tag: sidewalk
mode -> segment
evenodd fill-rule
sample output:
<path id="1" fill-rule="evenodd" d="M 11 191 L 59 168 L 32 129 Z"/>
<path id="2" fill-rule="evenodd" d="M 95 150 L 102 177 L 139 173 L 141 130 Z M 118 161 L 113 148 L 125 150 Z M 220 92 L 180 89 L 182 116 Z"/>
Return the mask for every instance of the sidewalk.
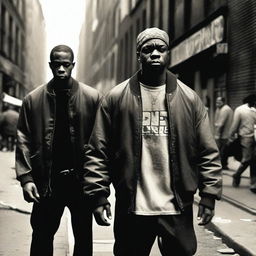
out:
<path id="1" fill-rule="evenodd" d="M 223 171 L 223 196 L 222 200 L 216 203 L 215 216 L 213 222 L 206 227 L 218 235 L 224 238 L 224 242 L 229 246 L 233 248 L 241 255 L 251 256 L 256 254 L 256 245 L 255 241 L 256 233 L 256 195 L 249 190 L 249 173 L 247 169 L 242 177 L 240 188 L 232 188 L 232 175 L 239 164 L 231 159 L 229 166 L 230 170 Z M 23 199 L 21 188 L 15 177 L 13 153 L 5 152 L 0 152 L 0 161 L 1 165 L 0 178 L 0 240 L 1 242 L 0 255 L 17 256 L 15 255 L 23 256 L 28 255 L 32 233 L 29 221 L 32 204 L 26 203 Z M 71 230 L 69 214 L 67 210 L 62 219 L 61 225 L 56 235 L 55 242 L 55 256 L 68 256 L 72 255 L 73 239 L 72 230 Z M 94 256 L 108 256 L 112 255 L 113 239 L 112 227 L 108 228 L 100 227 L 94 223 Z M 156 245 L 153 249 L 152 255 L 159 255 L 158 250 Z M 198 201 L 198 195 L 195 200 Z M 114 202 L 114 198 L 110 199 Z"/>
<path id="2" fill-rule="evenodd" d="M 30 224 L 30 216 L 32 205 L 24 201 L 21 187 L 15 177 L 14 164 L 14 153 L 6 152 L 0 152 L 0 161 L 1 165 L 0 176 L 0 236 L 1 245 L 0 250 L 0 255 L 7 256 L 25 256 L 29 255 L 30 244 L 32 231 Z M 54 244 L 55 248 L 55 252 L 54 256 L 69 256 L 67 224 L 68 221 L 67 214 L 63 215 L 60 227 L 56 235 Z"/>
<path id="3" fill-rule="evenodd" d="M 256 233 L 256 194 L 252 193 L 249 189 L 250 182 L 248 169 L 243 173 L 240 186 L 237 188 L 232 188 L 232 175 L 237 168 L 239 163 L 232 159 L 231 158 L 229 164 L 230 170 L 223 171 L 223 195 L 222 200 L 216 202 L 215 216 L 212 222 L 208 226 L 209 229 L 213 231 L 218 235 L 224 238 L 225 243 L 236 250 L 241 255 L 251 256 L 256 254 L 256 245 L 255 241 Z M 198 202 L 198 197 L 195 198 Z"/>

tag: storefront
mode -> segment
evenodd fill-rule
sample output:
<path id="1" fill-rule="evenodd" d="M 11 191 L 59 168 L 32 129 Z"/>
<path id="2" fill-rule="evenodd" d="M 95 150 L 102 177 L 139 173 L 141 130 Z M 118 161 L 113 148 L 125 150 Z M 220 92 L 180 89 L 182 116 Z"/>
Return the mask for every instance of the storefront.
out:
<path id="1" fill-rule="evenodd" d="M 199 95 L 208 109 L 211 122 L 212 124 L 214 114 L 216 97 L 220 95 L 226 97 L 227 91 L 226 93 L 227 61 L 228 45 L 225 41 L 225 20 L 224 15 L 220 15 L 207 22 L 202 26 L 172 47 L 171 50 L 171 59 L 170 70 L 177 74 L 179 79 L 195 90 Z"/>

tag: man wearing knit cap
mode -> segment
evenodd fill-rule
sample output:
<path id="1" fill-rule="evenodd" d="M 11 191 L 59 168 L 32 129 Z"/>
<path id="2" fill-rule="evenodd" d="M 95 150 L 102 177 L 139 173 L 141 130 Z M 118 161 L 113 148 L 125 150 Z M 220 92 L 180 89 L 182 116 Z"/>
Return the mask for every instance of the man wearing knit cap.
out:
<path id="1" fill-rule="evenodd" d="M 195 253 L 197 244 L 193 224 L 193 218 L 192 207 L 194 194 L 198 188 L 201 199 L 199 204 L 198 217 L 199 225 L 206 225 L 213 218 L 215 200 L 220 199 L 221 191 L 221 166 L 217 147 L 211 132 L 207 111 L 205 107 L 196 93 L 176 78 L 167 68 L 169 61 L 169 38 L 166 32 L 157 28 L 148 28 L 140 33 L 137 38 L 137 55 L 141 68 L 135 75 L 113 88 L 103 99 L 97 113 L 95 125 L 86 150 L 84 170 L 84 191 L 92 203 L 97 224 L 105 226 L 110 224 L 111 214 L 110 205 L 107 199 L 110 193 L 109 185 L 112 183 L 115 189 L 116 200 L 115 209 L 114 232 L 115 237 L 114 256 L 148 256 L 157 236 L 161 255 L 169 255 L 189 256 Z"/>

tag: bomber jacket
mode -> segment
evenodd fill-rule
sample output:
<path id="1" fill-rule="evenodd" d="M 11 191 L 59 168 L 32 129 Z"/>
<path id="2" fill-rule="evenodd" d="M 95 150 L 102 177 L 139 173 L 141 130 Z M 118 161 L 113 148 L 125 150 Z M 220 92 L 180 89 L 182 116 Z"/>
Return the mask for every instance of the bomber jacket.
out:
<path id="1" fill-rule="evenodd" d="M 95 125 L 86 150 L 84 169 L 84 192 L 90 198 L 94 208 L 108 203 L 107 198 L 110 193 L 109 186 L 112 182 L 116 192 L 116 203 L 120 204 L 130 212 L 134 211 L 137 182 L 140 176 L 142 141 L 142 101 L 141 97 L 138 72 L 131 78 L 116 86 L 102 98 L 96 117 Z M 220 199 L 222 188 L 221 167 L 218 150 L 210 128 L 207 110 L 196 93 L 177 79 L 172 73 L 167 71 L 166 100 L 169 124 L 169 147 L 171 184 L 170 185 L 174 193 L 177 205 L 182 210 L 193 203 L 193 196 L 199 187 L 200 203 L 212 209 L 214 208 L 215 199 Z"/>
<path id="2" fill-rule="evenodd" d="M 20 112 L 17 130 L 16 163 L 16 170 L 17 178 L 23 185 L 28 182 L 34 182 L 38 188 L 40 196 L 45 196 L 50 195 L 51 189 L 52 146 L 55 128 L 56 96 L 53 89 L 53 79 L 49 83 L 39 86 L 25 97 Z M 94 124 L 96 112 L 99 101 L 99 95 L 96 89 L 81 83 L 72 78 L 73 84 L 69 93 L 68 110 L 71 141 L 73 149 L 73 157 L 75 160 L 75 170 L 80 178 L 84 159 L 84 144 L 88 143 L 89 138 Z"/>

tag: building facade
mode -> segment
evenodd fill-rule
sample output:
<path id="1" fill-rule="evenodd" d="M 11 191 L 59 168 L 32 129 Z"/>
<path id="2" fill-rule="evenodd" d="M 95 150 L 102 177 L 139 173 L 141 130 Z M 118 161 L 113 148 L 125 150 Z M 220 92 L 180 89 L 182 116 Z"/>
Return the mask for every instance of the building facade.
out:
<path id="1" fill-rule="evenodd" d="M 24 67 L 25 75 L 25 81 L 24 86 L 26 89 L 26 91 L 30 91 L 39 85 L 46 82 L 47 66 L 46 64 L 48 59 L 47 58 L 46 32 L 45 22 L 41 6 L 38 0 L 25 0 L 26 11 L 25 20 L 25 43 L 24 47 L 25 55 L 25 69 Z"/>
<path id="2" fill-rule="evenodd" d="M 41 7 L 38 1 L 20 0 L 0 0 L 0 82 L 0 94 L 5 93 L 11 96 L 22 99 L 25 94 L 32 89 L 34 83 L 38 82 L 42 83 L 45 75 L 45 71 L 41 64 L 45 60 L 39 51 L 45 51 L 45 31 Z M 0 101 L 0 110 L 2 110 L 2 101 Z"/>
<path id="3" fill-rule="evenodd" d="M 80 39 L 80 44 L 84 48 L 79 54 L 79 59 L 83 59 L 83 65 L 79 65 L 79 79 L 105 92 L 113 86 L 131 76 L 139 67 L 136 55 L 136 38 L 139 32 L 148 27 L 156 26 L 168 32 L 171 40 L 169 69 L 173 72 L 184 82 L 198 93 L 209 110 L 209 114 L 212 122 L 215 109 L 215 100 L 217 96 L 224 96 L 233 109 L 241 104 L 244 97 L 251 93 L 255 92 L 256 82 L 255 76 L 256 60 L 254 56 L 256 37 L 256 1 L 252 0 L 154 0 L 122 0 L 118 1 L 96 0 L 88 1 L 86 12 L 86 21 Z"/>

